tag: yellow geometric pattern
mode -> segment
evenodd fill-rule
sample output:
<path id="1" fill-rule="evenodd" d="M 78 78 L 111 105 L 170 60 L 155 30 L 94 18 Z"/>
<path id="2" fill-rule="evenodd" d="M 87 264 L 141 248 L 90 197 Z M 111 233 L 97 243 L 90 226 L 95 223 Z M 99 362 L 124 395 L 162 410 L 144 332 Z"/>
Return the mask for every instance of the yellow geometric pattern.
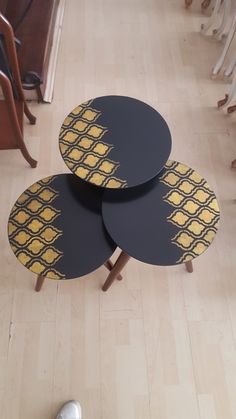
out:
<path id="1" fill-rule="evenodd" d="M 127 186 L 127 182 L 116 177 L 114 175 L 120 164 L 108 158 L 108 156 L 114 146 L 101 140 L 109 129 L 96 123 L 97 120 L 101 114 L 101 112 L 91 107 L 93 100 L 84 103 L 73 110 L 67 118 L 65 119 L 60 132 L 59 141 L 60 150 L 64 160 L 68 167 L 79 177 L 96 185 L 108 188 L 123 188 Z"/>
<path id="2" fill-rule="evenodd" d="M 160 178 L 160 182 L 163 183 L 169 187 L 169 192 L 162 198 L 174 209 L 166 220 L 179 228 L 178 233 L 172 238 L 172 242 L 177 246 L 183 250 L 183 254 L 177 263 L 186 262 L 194 258 L 204 252 L 209 245 L 213 240 L 217 231 L 220 215 L 218 204 L 215 195 L 211 190 L 207 182 L 197 173 L 192 169 L 185 165 L 178 162 L 169 160 L 165 166 L 167 170 Z"/>
<path id="3" fill-rule="evenodd" d="M 62 279 L 66 276 L 54 268 L 55 263 L 63 256 L 63 252 L 59 251 L 55 246 L 54 242 L 62 235 L 62 231 L 53 225 L 53 221 L 62 213 L 51 205 L 59 193 L 49 186 L 56 176 L 52 176 L 44 179 L 34 184 L 23 193 L 18 199 L 11 212 L 8 224 L 8 232 L 10 244 L 19 261 L 34 273 L 39 274 L 52 279 Z"/>

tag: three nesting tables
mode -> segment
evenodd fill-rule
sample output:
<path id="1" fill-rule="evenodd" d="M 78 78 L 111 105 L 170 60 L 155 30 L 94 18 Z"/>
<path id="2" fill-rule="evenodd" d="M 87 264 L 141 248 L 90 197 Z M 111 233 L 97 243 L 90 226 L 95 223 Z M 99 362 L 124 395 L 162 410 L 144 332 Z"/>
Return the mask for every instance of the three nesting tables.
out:
<path id="1" fill-rule="evenodd" d="M 42 179 L 28 188 L 18 199 L 12 209 L 8 223 L 8 236 L 12 250 L 22 264 L 37 275 L 36 291 L 40 291 L 45 277 L 56 280 L 78 278 L 91 272 L 104 264 L 110 272 L 102 288 L 105 292 L 115 279 L 122 279 L 120 272 L 131 257 L 149 264 L 167 266 L 184 263 L 188 271 L 192 272 L 192 260 L 205 251 L 212 242 L 216 234 L 220 216 L 218 204 L 214 193 L 203 177 L 186 165 L 176 161 L 168 160 L 171 149 L 171 137 L 169 129 L 165 121 L 157 111 L 139 100 L 121 96 L 104 96 L 84 103 L 74 109 L 64 120 L 59 137 L 60 154 L 73 174 L 60 174 Z M 117 246 L 122 250 L 114 266 L 110 259 Z"/>

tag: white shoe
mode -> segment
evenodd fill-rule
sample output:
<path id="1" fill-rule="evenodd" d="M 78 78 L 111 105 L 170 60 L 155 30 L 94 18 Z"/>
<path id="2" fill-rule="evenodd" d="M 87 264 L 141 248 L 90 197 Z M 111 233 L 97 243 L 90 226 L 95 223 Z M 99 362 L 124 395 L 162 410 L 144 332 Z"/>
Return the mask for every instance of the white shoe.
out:
<path id="1" fill-rule="evenodd" d="M 72 400 L 65 403 L 60 410 L 56 418 L 57 419 L 80 419 L 82 418 L 82 414 L 80 405 L 78 401 Z"/>

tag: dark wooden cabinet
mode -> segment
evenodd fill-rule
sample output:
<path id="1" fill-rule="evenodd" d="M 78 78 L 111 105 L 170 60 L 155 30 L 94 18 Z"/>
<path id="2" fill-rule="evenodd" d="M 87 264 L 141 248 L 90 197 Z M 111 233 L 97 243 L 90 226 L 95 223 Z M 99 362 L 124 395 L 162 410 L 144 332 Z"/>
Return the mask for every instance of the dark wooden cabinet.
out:
<path id="1" fill-rule="evenodd" d="M 18 50 L 18 58 L 22 83 L 24 88 L 28 90 L 32 89 L 37 91 L 38 100 L 43 100 L 47 83 L 49 63 L 52 50 L 52 46 L 54 37 L 55 27 L 60 0 L 0 0 L 0 10 L 4 15 L 12 26 L 16 37 L 21 44 Z"/>

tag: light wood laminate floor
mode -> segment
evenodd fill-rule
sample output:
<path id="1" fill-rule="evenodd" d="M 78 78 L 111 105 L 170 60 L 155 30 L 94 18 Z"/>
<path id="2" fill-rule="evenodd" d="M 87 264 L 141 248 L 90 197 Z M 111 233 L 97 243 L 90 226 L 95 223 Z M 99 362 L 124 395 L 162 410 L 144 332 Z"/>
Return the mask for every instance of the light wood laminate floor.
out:
<path id="1" fill-rule="evenodd" d="M 236 172 L 230 169 L 230 161 L 236 157 L 236 115 L 228 116 L 215 108 L 217 100 L 223 97 L 227 86 L 222 80 L 213 81 L 209 79 L 210 70 L 220 54 L 222 45 L 199 34 L 199 26 L 205 19 L 200 13 L 199 0 L 188 12 L 183 8 L 183 0 L 67 0 L 60 47 L 53 104 L 34 104 L 30 106 L 37 119 L 37 126 L 24 125 L 26 142 L 31 153 L 39 162 L 37 169 L 29 168 L 18 151 L 0 152 L 1 190 L 0 237 L 1 253 L 0 312 L 0 419 L 53 419 L 62 402 L 74 398 L 81 401 L 84 419 L 236 419 Z M 21 266 L 9 248 L 6 227 L 9 212 L 16 198 L 28 185 L 45 176 L 68 171 L 59 154 L 57 139 L 60 125 L 67 113 L 79 103 L 90 98 L 107 94 L 118 94 L 136 97 L 152 105 L 166 118 L 172 133 L 173 141 L 172 158 L 186 163 L 201 173 L 209 182 L 217 194 L 222 212 L 220 231 L 214 243 L 207 252 L 195 261 L 193 274 L 188 274 L 182 266 L 165 268 L 146 265 L 132 260 L 124 271 L 124 280 L 113 285 L 106 294 L 100 290 L 107 273 L 104 267 L 79 280 L 55 282 L 47 280 L 41 293 L 33 292 L 35 276 Z"/>

